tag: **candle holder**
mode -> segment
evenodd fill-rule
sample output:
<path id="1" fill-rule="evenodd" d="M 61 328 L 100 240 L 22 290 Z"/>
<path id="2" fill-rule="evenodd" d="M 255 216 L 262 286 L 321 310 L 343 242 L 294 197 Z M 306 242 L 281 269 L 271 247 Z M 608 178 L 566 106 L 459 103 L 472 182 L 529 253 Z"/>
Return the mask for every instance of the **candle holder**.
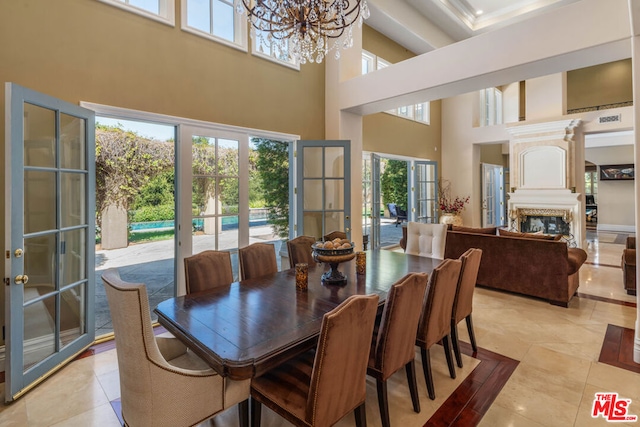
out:
<path id="1" fill-rule="evenodd" d="M 356 253 L 356 273 L 360 275 L 362 275 L 366 273 L 366 252 L 361 251 Z"/>
<path id="2" fill-rule="evenodd" d="M 295 266 L 296 288 L 299 290 L 307 290 L 308 286 L 308 263 L 297 263 Z"/>

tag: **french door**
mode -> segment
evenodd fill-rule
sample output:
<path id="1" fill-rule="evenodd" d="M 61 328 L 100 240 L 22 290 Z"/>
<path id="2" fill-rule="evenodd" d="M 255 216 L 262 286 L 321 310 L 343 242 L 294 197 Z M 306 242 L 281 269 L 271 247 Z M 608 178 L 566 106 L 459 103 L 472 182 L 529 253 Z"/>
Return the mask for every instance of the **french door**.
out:
<path id="1" fill-rule="evenodd" d="M 5 203 L 5 214 L 9 231 L 6 236 L 8 309 L 7 316 L 5 401 L 15 400 L 94 342 L 94 309 L 95 287 L 94 262 L 95 238 L 95 175 L 94 112 L 7 82 L 6 87 L 9 141 L 5 144 L 5 169 L 10 181 L 5 184 L 10 190 L 10 197 Z"/>
<path id="2" fill-rule="evenodd" d="M 334 141 L 298 141 L 296 148 L 296 219 L 293 236 L 304 235 L 313 236 L 319 239 L 332 231 L 344 231 L 350 236 L 351 225 L 350 212 L 351 203 L 350 190 L 350 150 L 349 141 L 342 140 Z"/>
<path id="3" fill-rule="evenodd" d="M 425 223 L 434 223 L 438 222 L 438 199 L 437 162 L 431 161 L 414 161 L 412 166 L 414 171 L 413 178 L 413 183 L 410 184 L 412 188 L 409 192 L 410 196 L 414 200 L 410 200 L 409 206 L 412 206 L 410 217 L 413 221 Z"/>
<path id="4" fill-rule="evenodd" d="M 501 226 L 505 225 L 504 194 L 504 175 L 502 166 L 483 163 L 482 166 L 482 227 L 488 227 Z"/>

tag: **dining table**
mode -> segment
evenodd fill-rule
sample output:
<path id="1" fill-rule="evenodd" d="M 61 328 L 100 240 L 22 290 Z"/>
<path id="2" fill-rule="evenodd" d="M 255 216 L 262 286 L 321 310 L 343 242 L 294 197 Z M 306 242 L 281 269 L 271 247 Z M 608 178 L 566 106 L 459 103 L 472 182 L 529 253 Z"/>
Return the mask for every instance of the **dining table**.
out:
<path id="1" fill-rule="evenodd" d="M 346 278 L 346 284 L 326 284 L 321 281 L 322 274 L 329 269 L 328 265 L 320 263 L 308 267 L 308 286 L 305 291 L 296 288 L 295 268 L 260 277 L 235 282 L 230 285 L 168 299 L 158 304 L 154 311 L 157 315 L 159 323 L 185 344 L 221 375 L 237 380 L 247 379 L 261 375 L 270 369 L 315 346 L 320 332 L 323 316 L 352 295 L 378 294 L 380 310 L 392 285 L 409 273 L 416 272 L 431 273 L 442 260 L 385 250 L 370 250 L 366 252 L 366 273 L 357 275 L 355 259 L 339 264 L 338 269 Z"/>

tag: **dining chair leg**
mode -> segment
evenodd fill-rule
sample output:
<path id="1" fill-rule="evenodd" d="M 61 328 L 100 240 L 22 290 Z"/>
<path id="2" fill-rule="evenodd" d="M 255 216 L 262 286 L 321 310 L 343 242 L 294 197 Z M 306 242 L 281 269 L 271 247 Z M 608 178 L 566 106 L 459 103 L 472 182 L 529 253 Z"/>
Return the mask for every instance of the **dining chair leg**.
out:
<path id="1" fill-rule="evenodd" d="M 366 427 L 366 411 L 365 404 L 364 402 L 354 410 L 356 425 L 356 427 Z"/>
<path id="2" fill-rule="evenodd" d="M 432 375 L 430 359 L 429 350 L 421 347 L 421 355 L 424 375 L 429 397 L 431 400 L 435 400 L 435 393 Z"/>
<path id="3" fill-rule="evenodd" d="M 442 338 L 442 342 L 444 349 L 448 367 L 449 369 L 450 377 L 453 379 L 457 378 L 456 377 L 456 373 L 451 352 L 449 335 L 447 335 Z"/>
<path id="4" fill-rule="evenodd" d="M 478 352 L 478 347 L 477 347 L 473 326 L 471 313 L 466 318 L 466 320 L 467 328 L 470 339 L 471 345 L 474 352 Z"/>
<path id="5" fill-rule="evenodd" d="M 405 365 L 406 374 L 413 406 L 414 412 L 418 413 L 421 411 L 418 392 L 416 377 L 415 366 L 415 361 L 413 358 L 410 362 Z"/>
<path id="6" fill-rule="evenodd" d="M 249 427 L 249 399 L 246 399 L 238 404 L 239 419 L 239 423 L 240 427 Z"/>
<path id="7" fill-rule="evenodd" d="M 254 427 L 260 427 L 261 423 L 261 403 L 254 398 L 251 398 L 251 426 Z"/>
<path id="8" fill-rule="evenodd" d="M 457 326 L 454 320 L 452 320 L 451 325 L 451 339 L 454 353 L 458 367 L 462 368 L 463 366 L 460 349 L 457 330 Z"/>
<path id="9" fill-rule="evenodd" d="M 383 380 L 378 378 L 376 379 L 377 385 L 377 390 L 379 407 L 382 425 L 384 427 L 390 427 L 390 421 L 387 392 L 387 382 Z"/>

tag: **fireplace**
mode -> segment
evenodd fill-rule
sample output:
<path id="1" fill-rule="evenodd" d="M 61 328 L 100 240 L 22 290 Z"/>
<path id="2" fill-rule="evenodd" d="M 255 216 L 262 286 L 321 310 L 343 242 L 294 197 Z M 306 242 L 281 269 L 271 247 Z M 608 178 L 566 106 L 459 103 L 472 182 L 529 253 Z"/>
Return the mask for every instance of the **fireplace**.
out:
<path id="1" fill-rule="evenodd" d="M 570 240 L 572 239 L 571 224 L 573 215 L 571 210 L 563 209 L 517 209 L 511 215 L 514 220 L 517 220 L 516 229 L 521 232 L 528 233 L 540 233 L 554 235 L 561 235 Z"/>

